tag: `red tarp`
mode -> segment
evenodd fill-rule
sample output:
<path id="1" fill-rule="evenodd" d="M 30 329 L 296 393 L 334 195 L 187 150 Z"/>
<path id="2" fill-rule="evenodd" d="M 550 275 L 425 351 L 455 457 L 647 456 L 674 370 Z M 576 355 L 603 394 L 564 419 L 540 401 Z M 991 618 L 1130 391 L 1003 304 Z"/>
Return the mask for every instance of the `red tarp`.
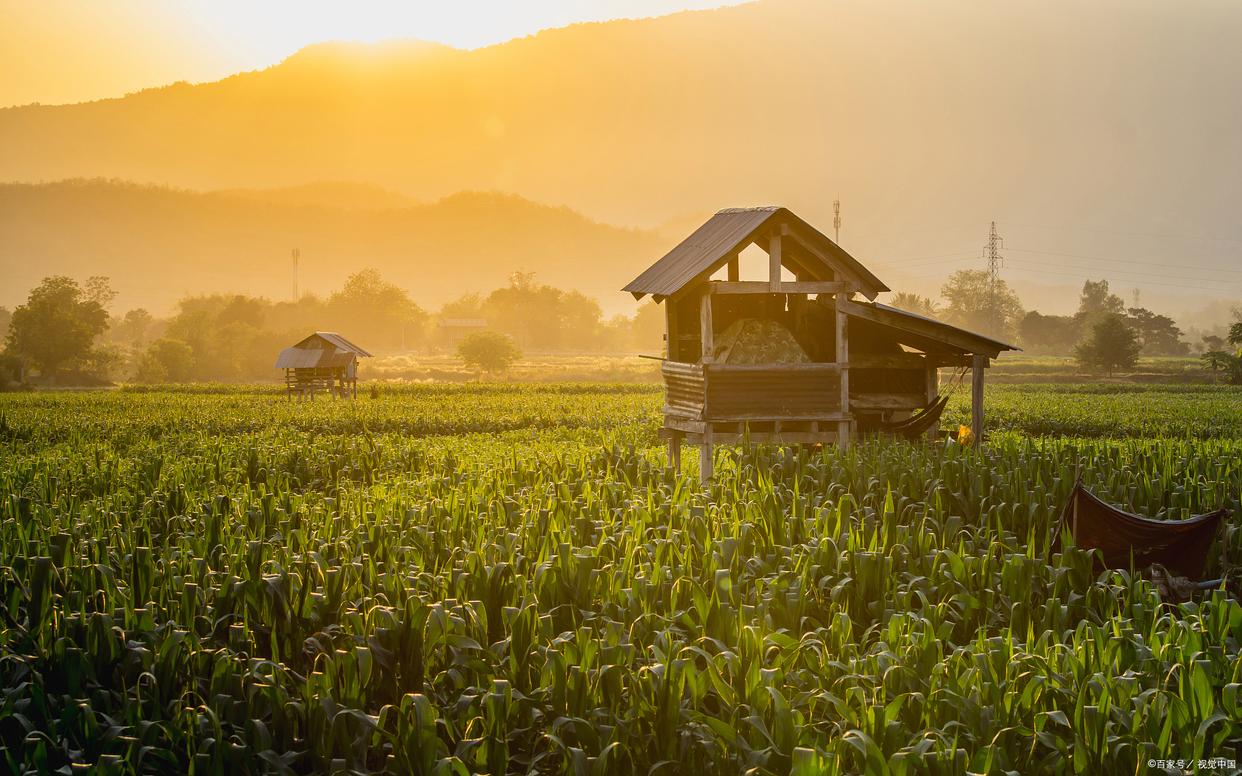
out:
<path id="1" fill-rule="evenodd" d="M 1061 525 L 1069 531 L 1077 547 L 1101 550 L 1103 568 L 1130 569 L 1132 557 L 1134 568 L 1140 570 L 1158 562 L 1175 574 L 1194 580 L 1201 580 L 1210 547 L 1218 531 L 1221 522 L 1230 512 L 1225 508 L 1179 521 L 1154 520 L 1120 510 L 1101 500 L 1089 492 L 1078 481 L 1062 513 Z M 1061 536 L 1058 532 L 1053 549 L 1059 549 Z"/>

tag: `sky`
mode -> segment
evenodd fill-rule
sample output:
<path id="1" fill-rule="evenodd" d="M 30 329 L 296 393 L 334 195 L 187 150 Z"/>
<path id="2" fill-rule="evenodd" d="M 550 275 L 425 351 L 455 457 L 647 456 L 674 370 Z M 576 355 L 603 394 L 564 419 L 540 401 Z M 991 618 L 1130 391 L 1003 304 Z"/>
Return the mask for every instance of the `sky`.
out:
<path id="1" fill-rule="evenodd" d="M 308 44 L 330 40 L 372 41 L 413 37 L 463 48 L 477 48 L 577 22 L 643 17 L 731 4 L 729 0 L 479 0 L 383 2 L 357 0 L 349 3 L 320 0 L 69 0 L 0 0 L 0 106 L 79 102 L 115 96 L 177 81 L 212 81 L 240 71 L 269 67 Z"/>

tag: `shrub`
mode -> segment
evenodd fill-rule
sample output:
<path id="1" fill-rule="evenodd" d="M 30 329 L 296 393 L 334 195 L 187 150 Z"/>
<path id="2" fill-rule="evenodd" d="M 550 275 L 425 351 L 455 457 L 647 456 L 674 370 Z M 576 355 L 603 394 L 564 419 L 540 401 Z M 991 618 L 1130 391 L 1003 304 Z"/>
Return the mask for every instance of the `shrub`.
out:
<path id="1" fill-rule="evenodd" d="M 522 357 L 521 351 L 507 335 L 498 332 L 485 331 L 469 334 L 459 344 L 457 350 L 458 355 L 469 368 L 493 374 L 507 371 L 512 364 Z"/>

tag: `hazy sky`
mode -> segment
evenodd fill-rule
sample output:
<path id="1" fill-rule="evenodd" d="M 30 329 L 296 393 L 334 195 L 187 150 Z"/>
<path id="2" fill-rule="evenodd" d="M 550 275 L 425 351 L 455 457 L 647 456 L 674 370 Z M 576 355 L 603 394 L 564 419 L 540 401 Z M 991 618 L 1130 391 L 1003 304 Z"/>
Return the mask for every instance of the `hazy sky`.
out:
<path id="1" fill-rule="evenodd" d="M 683 10 L 734 4 L 728 0 L 475 0 L 383 2 L 359 0 L 350 3 L 309 0 L 0 0 L 0 107 L 38 102 L 49 104 L 83 101 L 118 95 L 179 80 L 204 81 L 274 64 L 307 44 L 329 40 L 376 40 L 392 38 L 417 38 L 472 49 L 574 22 L 658 15 Z"/>

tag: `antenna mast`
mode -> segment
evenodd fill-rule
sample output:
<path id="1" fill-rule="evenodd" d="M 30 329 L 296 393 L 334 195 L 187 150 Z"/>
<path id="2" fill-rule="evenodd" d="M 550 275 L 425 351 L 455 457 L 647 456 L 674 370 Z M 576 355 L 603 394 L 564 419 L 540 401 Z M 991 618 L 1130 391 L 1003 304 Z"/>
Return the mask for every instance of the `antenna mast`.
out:
<path id="1" fill-rule="evenodd" d="M 839 197 L 833 201 L 834 219 L 833 218 L 834 231 L 834 242 L 839 243 L 839 234 L 841 225 L 840 206 L 840 202 Z"/>
<path id="2" fill-rule="evenodd" d="M 292 287 L 292 298 L 295 303 L 300 300 L 299 288 L 299 269 L 300 249 L 294 248 L 291 253 L 292 257 L 293 280 Z"/>

